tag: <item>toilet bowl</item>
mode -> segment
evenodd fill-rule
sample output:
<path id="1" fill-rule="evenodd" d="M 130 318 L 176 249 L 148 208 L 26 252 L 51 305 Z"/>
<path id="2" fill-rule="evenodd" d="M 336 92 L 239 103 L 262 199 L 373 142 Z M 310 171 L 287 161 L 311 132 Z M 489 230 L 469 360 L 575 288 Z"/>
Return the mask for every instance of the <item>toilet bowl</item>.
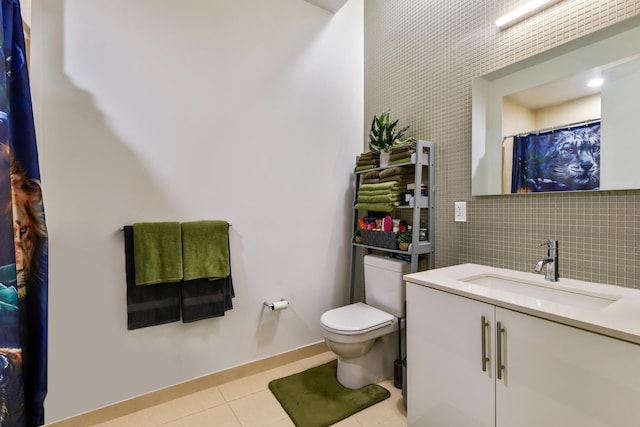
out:
<path id="1" fill-rule="evenodd" d="M 358 389 L 366 385 L 379 382 L 393 375 L 393 361 L 395 357 L 395 342 L 394 338 L 398 320 L 392 315 L 363 303 L 357 303 L 327 311 L 321 317 L 325 341 L 331 350 L 338 355 L 337 380 L 344 386 L 351 389 Z"/>
<path id="2" fill-rule="evenodd" d="M 326 343 L 338 357 L 337 380 L 345 387 L 355 389 L 390 378 L 393 374 L 394 360 L 396 358 L 398 322 L 404 315 L 404 284 L 401 276 L 410 271 L 410 265 L 406 262 L 377 255 L 366 255 L 364 258 L 366 303 L 359 302 L 327 311 L 321 317 L 320 321 Z"/>

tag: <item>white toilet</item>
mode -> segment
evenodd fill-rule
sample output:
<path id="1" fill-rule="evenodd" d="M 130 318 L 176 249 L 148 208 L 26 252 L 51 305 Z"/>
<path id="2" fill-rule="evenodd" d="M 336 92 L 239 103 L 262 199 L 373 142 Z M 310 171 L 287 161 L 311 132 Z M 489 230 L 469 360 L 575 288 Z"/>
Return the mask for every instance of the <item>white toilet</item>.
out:
<path id="1" fill-rule="evenodd" d="M 331 350 L 338 355 L 337 378 L 342 385 L 351 389 L 357 389 L 369 384 L 376 383 L 392 376 L 398 341 L 398 318 L 404 318 L 404 290 L 403 275 L 410 271 L 410 263 L 376 255 L 364 255 L 364 282 L 366 303 L 356 303 L 330 310 L 324 313 L 320 319 L 326 341 Z"/>

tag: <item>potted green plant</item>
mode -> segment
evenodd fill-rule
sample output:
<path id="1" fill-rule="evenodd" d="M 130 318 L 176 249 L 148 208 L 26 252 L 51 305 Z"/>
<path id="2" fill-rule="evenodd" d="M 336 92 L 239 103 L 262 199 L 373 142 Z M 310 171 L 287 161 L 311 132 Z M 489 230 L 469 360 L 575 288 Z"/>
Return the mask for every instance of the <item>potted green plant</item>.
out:
<path id="1" fill-rule="evenodd" d="M 405 251 L 407 251 L 412 241 L 412 235 L 411 231 L 406 231 L 399 233 L 397 236 L 397 240 L 399 245 L 399 249 Z"/>
<path id="2" fill-rule="evenodd" d="M 388 166 L 390 152 L 395 140 L 401 138 L 409 127 L 409 125 L 397 131 L 396 128 L 398 120 L 391 121 L 389 111 L 381 113 L 380 117 L 374 116 L 369 135 L 370 140 L 369 145 L 370 151 L 375 154 L 379 154 L 380 158 L 380 166 Z"/>
<path id="3" fill-rule="evenodd" d="M 354 239 L 355 243 L 362 243 L 362 240 L 361 233 L 360 229 L 356 229 L 354 232 Z"/>

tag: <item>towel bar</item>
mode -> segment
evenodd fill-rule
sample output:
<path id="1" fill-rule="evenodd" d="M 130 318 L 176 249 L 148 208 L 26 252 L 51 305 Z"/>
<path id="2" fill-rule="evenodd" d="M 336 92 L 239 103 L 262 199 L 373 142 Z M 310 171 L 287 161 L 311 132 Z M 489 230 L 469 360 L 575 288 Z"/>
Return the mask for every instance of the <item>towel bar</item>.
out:
<path id="1" fill-rule="evenodd" d="M 124 225 L 120 227 L 119 230 L 122 231 L 123 231 L 125 226 Z M 228 226 L 230 227 L 233 225 L 230 223 L 228 223 Z"/>

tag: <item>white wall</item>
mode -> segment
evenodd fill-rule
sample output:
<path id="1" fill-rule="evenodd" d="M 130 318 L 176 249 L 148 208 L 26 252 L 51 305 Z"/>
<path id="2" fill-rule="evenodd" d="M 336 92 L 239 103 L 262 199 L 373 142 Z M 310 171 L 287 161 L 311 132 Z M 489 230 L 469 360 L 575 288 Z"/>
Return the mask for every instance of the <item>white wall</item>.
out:
<path id="1" fill-rule="evenodd" d="M 597 119 L 601 118 L 601 98 L 600 94 L 596 94 L 576 99 L 557 105 L 539 109 L 535 111 L 535 115 L 536 121 L 534 129 L 547 129 L 553 127 L 561 127 L 565 125 L 582 121 Z"/>
<path id="2" fill-rule="evenodd" d="M 33 6 L 32 47 L 32 82 L 50 246 L 49 387 L 45 410 L 48 422 L 206 374 L 321 341 L 319 318 L 323 311 L 347 302 L 351 203 L 351 171 L 363 145 L 363 0 L 352 0 L 335 15 L 301 0 L 187 0 L 35 0 Z M 187 324 L 175 323 L 132 331 L 126 329 L 123 237 L 119 226 L 139 221 L 193 220 L 225 219 L 231 222 L 232 271 L 236 293 L 233 310 L 224 317 Z M 262 301 L 289 298 L 291 309 L 275 314 L 263 310 Z"/>
<path id="3" fill-rule="evenodd" d="M 20 0 L 21 13 L 23 21 L 23 25 L 24 24 L 30 27 L 31 25 L 31 0 Z"/>

